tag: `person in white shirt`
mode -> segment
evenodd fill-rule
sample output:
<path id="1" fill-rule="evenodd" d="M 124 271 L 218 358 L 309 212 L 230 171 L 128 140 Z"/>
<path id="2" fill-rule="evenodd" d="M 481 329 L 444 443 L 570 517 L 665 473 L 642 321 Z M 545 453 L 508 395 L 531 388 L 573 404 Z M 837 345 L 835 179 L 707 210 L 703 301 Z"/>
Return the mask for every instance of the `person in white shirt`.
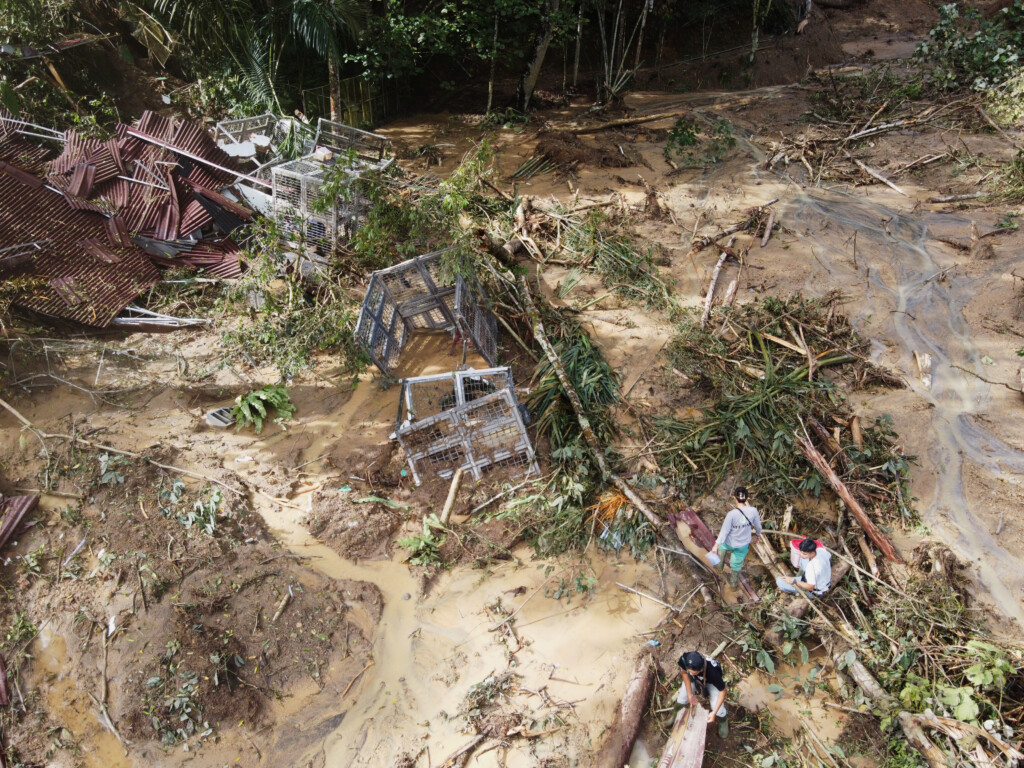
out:
<path id="1" fill-rule="evenodd" d="M 831 577 L 831 554 L 823 548 L 818 548 L 815 539 L 806 538 L 800 542 L 799 547 L 801 554 L 800 577 L 779 577 L 776 581 L 778 589 L 785 593 L 811 595 L 820 597 L 826 593 L 830 587 Z"/>
<path id="2" fill-rule="evenodd" d="M 762 525 L 757 508 L 748 504 L 749 494 L 745 487 L 739 487 L 734 490 L 732 498 L 736 506 L 726 516 L 712 552 L 720 557 L 724 568 L 725 555 L 729 554 L 729 567 L 728 578 L 730 586 L 734 589 L 738 587 L 739 574 L 754 537 L 762 535 Z"/>

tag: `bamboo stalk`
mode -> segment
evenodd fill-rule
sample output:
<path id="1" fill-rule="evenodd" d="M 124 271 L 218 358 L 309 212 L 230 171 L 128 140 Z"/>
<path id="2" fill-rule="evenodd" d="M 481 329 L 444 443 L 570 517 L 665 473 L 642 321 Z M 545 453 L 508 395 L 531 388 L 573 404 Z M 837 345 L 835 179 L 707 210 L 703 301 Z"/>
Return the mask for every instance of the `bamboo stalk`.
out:
<path id="1" fill-rule="evenodd" d="M 584 439 L 600 470 L 602 477 L 613 483 L 648 520 L 658 530 L 663 529 L 666 523 L 656 515 L 625 480 L 610 470 L 602 448 L 595 434 L 576 391 L 569 379 L 559 357 L 548 339 L 539 313 L 531 295 L 525 276 L 520 278 L 520 286 L 536 339 L 547 357 L 576 415 Z"/>

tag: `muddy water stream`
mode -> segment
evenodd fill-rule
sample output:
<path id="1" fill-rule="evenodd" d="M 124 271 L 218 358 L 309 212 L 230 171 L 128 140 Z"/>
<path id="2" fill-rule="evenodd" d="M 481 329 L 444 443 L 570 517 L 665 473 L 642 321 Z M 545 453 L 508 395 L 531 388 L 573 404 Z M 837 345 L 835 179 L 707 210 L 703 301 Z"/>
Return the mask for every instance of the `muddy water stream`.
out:
<path id="1" fill-rule="evenodd" d="M 971 221 L 967 217 L 935 214 L 909 218 L 894 209 L 848 195 L 814 189 L 791 200 L 788 213 L 812 244 L 825 252 L 831 279 L 842 278 L 864 286 L 863 304 L 857 319 L 881 318 L 891 350 L 875 349 L 890 364 L 899 365 L 913 391 L 931 406 L 930 424 L 921 444 L 907 445 L 907 452 L 917 454 L 924 469 L 934 471 L 936 488 L 920 508 L 924 521 L 968 558 L 977 562 L 980 577 L 1003 612 L 1024 622 L 1024 614 L 1019 597 L 1022 584 L 1018 554 L 1009 552 L 988 529 L 979 525 L 965 490 L 965 471 L 969 464 L 996 477 L 1014 482 L 1024 471 L 1024 453 L 990 433 L 976 416 L 992 406 L 993 386 L 977 377 L 992 378 L 982 362 L 985 353 L 976 346 L 963 312 L 968 302 L 1004 276 L 1007 264 L 993 265 L 971 279 L 960 276 L 948 281 L 936 278 L 953 260 L 940 261 L 927 246 L 931 229 L 970 231 Z M 933 358 L 931 388 L 924 385 L 913 362 L 915 350 Z M 838 239 L 847 240 L 855 230 L 862 261 L 858 271 Z M 809 290 L 821 276 L 812 274 L 807 281 Z M 828 238 L 822 225 L 831 222 L 832 226 Z M 973 377 L 955 365 L 977 374 Z"/>
<path id="2" fill-rule="evenodd" d="M 471 739 L 473 732 L 458 714 L 470 687 L 512 667 L 520 678 L 517 690 L 502 696 L 507 709 L 524 714 L 527 731 L 574 734 L 573 738 L 592 739 L 600 734 L 610 719 L 641 634 L 664 618 L 664 608 L 620 590 L 615 581 L 657 592 L 654 567 L 600 553 L 588 554 L 579 571 L 567 572 L 558 563 L 534 562 L 529 549 L 516 550 L 515 559 L 487 570 L 459 569 L 439 575 L 424 595 L 423 585 L 402 560 L 406 550 L 396 547 L 395 560 L 353 563 L 313 537 L 307 530 L 302 510 L 310 509 L 312 491 L 299 488 L 285 508 L 258 497 L 255 506 L 282 543 L 311 567 L 335 580 L 370 582 L 380 590 L 384 607 L 379 623 L 355 609 L 349 616 L 371 641 L 373 663 L 350 685 L 351 675 L 327 674 L 327 685 L 273 705 L 277 723 L 271 746 L 263 751 L 262 765 L 380 766 L 393 764 L 401 754 L 428 751 L 435 766 Z M 304 453 L 315 458 L 342 434 L 348 441 L 374 444 L 386 439 L 397 410 L 398 388 L 381 391 L 375 378 L 361 382 L 350 399 L 335 411 L 305 426 L 313 438 Z M 419 375 L 453 369 L 450 338 L 426 338 L 411 344 L 400 375 Z M 509 768 L 536 766 L 539 754 L 566 749 L 568 736 L 551 735 L 542 740 L 517 740 L 504 759 Z M 489 607 L 500 601 L 507 612 L 519 609 L 514 623 L 523 647 L 512 657 L 515 642 L 493 628 L 500 619 Z M 571 590 L 572 601 L 545 597 L 582 572 L 594 578 L 595 587 L 584 597 Z M 260 456 L 241 446 L 222 452 L 227 466 L 244 456 L 258 472 Z M 485 767 L 500 764 L 498 749 L 482 754 L 474 764 Z M 584 724 L 584 728 L 559 729 L 565 721 Z M 470 358 L 470 364 L 483 368 L 483 361 Z"/>
<path id="3" fill-rule="evenodd" d="M 299 697 L 284 706 L 280 719 L 285 724 L 262 764 L 294 764 L 376 766 L 391 764 L 401 753 L 429 749 L 436 763 L 471 739 L 461 717 L 456 718 L 469 687 L 504 671 L 509 663 L 501 633 L 491 632 L 496 617 L 486 607 L 501 599 L 509 611 L 521 607 L 515 626 L 524 646 L 513 661 L 516 673 L 522 676 L 520 694 L 509 694 L 513 709 L 540 718 L 527 730 L 540 731 L 557 726 L 556 716 L 578 718 L 585 723 L 607 723 L 624 672 L 622 658 L 634 652 L 639 634 L 663 618 L 663 608 L 620 591 L 613 582 L 633 583 L 653 575 L 651 567 L 597 553 L 588 559 L 599 583 L 585 602 L 577 595 L 571 603 L 545 598 L 544 585 L 556 588 L 561 577 L 557 568 L 550 577 L 529 560 L 529 551 L 516 552 L 521 559 L 486 571 L 464 569 L 443 575 L 427 597 L 420 597 L 420 584 L 401 560 L 353 564 L 310 536 L 293 511 L 262 510 L 270 526 L 292 552 L 310 558 L 310 565 L 333 579 L 368 581 L 378 586 L 384 598 L 383 616 L 372 635 L 374 662 L 342 698 L 332 685 L 312 698 Z M 506 757 L 508 767 L 536 765 L 529 741 Z M 488 752 L 477 763 L 482 766 L 497 765 L 498 754 Z M 573 702 L 561 712 L 556 702 Z M 545 705 L 545 695 L 557 705 Z"/>

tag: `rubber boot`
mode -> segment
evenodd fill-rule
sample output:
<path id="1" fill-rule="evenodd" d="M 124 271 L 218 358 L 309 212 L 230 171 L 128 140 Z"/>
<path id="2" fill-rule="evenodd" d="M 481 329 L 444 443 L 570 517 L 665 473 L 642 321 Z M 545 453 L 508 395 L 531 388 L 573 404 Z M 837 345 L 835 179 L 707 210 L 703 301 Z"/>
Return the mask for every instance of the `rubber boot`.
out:
<path id="1" fill-rule="evenodd" d="M 733 589 L 738 589 L 739 585 L 739 572 L 729 569 L 727 576 L 729 586 Z"/>
<path id="2" fill-rule="evenodd" d="M 729 728 L 727 718 L 723 717 L 718 717 L 719 724 L 718 727 L 718 734 L 721 739 L 727 738 L 729 733 Z"/>

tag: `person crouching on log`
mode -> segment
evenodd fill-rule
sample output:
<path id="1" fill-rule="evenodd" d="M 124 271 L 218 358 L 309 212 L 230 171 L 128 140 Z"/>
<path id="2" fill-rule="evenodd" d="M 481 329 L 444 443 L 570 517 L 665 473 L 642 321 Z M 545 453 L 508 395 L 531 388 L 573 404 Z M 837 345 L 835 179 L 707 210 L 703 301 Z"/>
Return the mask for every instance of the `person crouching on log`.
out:
<path id="1" fill-rule="evenodd" d="M 801 555 L 800 566 L 801 577 L 777 577 L 777 588 L 785 593 L 819 596 L 824 595 L 830 587 L 831 577 L 831 554 L 823 548 L 819 549 L 815 539 L 805 538 L 798 544 Z"/>
<path id="2" fill-rule="evenodd" d="M 721 557 L 723 570 L 725 567 L 726 553 L 729 561 L 728 582 L 733 589 L 738 588 L 739 575 L 750 548 L 753 538 L 762 534 L 762 525 L 757 508 L 748 504 L 749 493 L 745 487 L 737 487 L 732 496 L 735 506 L 726 516 L 712 552 Z"/>
<path id="3" fill-rule="evenodd" d="M 707 719 L 708 724 L 713 723 L 716 715 L 719 719 L 718 733 L 721 738 L 727 738 L 729 730 L 725 706 L 726 690 L 721 665 L 715 660 L 706 658 L 696 651 L 692 651 L 683 654 L 677 662 L 683 670 L 682 685 L 676 697 L 676 702 L 685 708 L 696 696 L 707 694 L 711 711 Z"/>

